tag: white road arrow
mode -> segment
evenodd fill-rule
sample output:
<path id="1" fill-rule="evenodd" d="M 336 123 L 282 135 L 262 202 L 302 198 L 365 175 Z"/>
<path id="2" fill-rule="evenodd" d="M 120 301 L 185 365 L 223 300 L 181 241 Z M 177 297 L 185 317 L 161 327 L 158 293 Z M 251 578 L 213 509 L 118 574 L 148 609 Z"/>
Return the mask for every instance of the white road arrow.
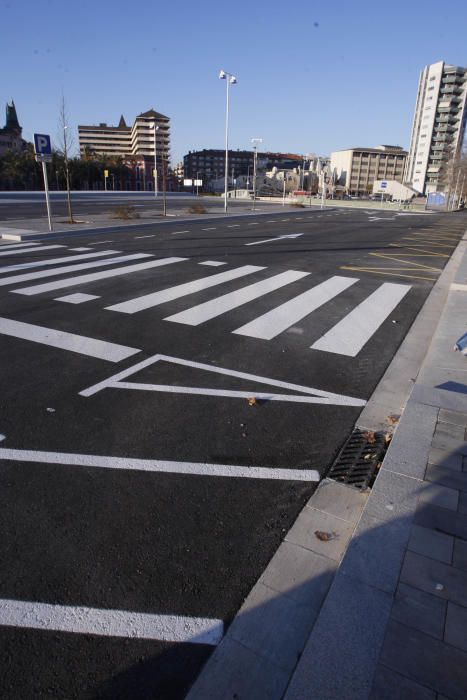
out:
<path id="1" fill-rule="evenodd" d="M 297 234 L 293 234 L 283 235 L 269 239 L 264 240 L 260 241 L 256 241 L 251 243 L 245 244 L 245 245 L 249 246 L 261 244 L 263 243 L 275 241 L 283 239 L 292 239 L 297 238 L 303 235 L 303 233 L 295 233 Z"/>

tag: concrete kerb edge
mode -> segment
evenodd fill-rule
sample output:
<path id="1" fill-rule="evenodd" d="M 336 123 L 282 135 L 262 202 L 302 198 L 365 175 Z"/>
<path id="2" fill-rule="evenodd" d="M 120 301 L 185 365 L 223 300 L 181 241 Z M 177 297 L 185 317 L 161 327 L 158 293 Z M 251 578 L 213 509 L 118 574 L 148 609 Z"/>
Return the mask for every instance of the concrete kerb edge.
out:
<path id="1" fill-rule="evenodd" d="M 440 313 L 445 304 L 451 280 L 459 266 L 461 254 L 461 241 L 430 293 L 425 303 L 383 377 L 376 388 L 356 425 L 376 430 L 381 428 L 381 385 L 396 372 L 400 375 L 405 368 L 402 359 L 409 348 L 411 354 L 420 344 L 420 328 L 429 324 L 428 337 L 432 337 L 438 324 Z M 204 700 L 208 698 L 231 697 L 241 689 L 243 674 L 259 673 L 257 661 L 258 649 L 250 649 L 252 660 L 248 669 L 222 654 L 224 640 L 227 645 L 231 637 L 229 632 L 248 605 L 253 594 L 257 597 L 259 587 L 271 588 L 262 582 L 268 580 L 268 572 L 275 566 L 278 550 L 245 601 L 220 644 L 211 656 L 186 697 L 186 700 Z M 371 495 L 367 496 L 353 522 L 353 529 L 333 576 L 333 580 L 319 607 L 319 611 L 310 627 L 310 635 L 305 645 L 301 645 L 303 655 L 290 675 L 286 690 L 283 689 L 284 667 L 279 664 L 272 664 L 271 668 L 277 669 L 277 689 L 282 688 L 275 697 L 268 696 L 268 700 L 282 699 L 294 700 L 305 696 L 295 693 L 300 684 L 300 664 L 306 653 L 324 606 L 330 603 L 348 607 L 347 601 L 332 601 L 333 591 L 339 590 L 338 577 L 352 578 L 352 572 L 343 573 L 343 564 L 350 565 L 349 550 L 355 534 L 372 504 Z M 359 493 L 344 485 L 324 479 L 301 512 L 284 540 L 284 544 L 293 528 L 299 528 L 307 512 L 312 509 L 318 518 L 313 525 L 320 531 L 319 514 L 322 514 L 323 529 L 329 526 L 329 510 L 334 511 L 335 497 L 328 497 L 329 505 L 323 502 L 323 490 L 327 484 L 332 484 L 334 489 L 350 490 L 354 493 Z M 404 426 L 404 411 L 414 384 L 409 381 L 413 378 L 413 365 L 405 362 L 407 379 L 405 389 L 394 395 L 392 403 L 383 405 L 385 409 L 396 410 L 400 407 L 402 414 L 394 435 Z M 389 614 L 390 606 L 386 605 L 385 615 L 373 616 L 372 621 L 379 620 L 379 629 L 372 630 L 373 634 L 367 635 L 367 639 L 377 639 L 382 643 Z M 427 354 L 427 344 L 422 344 L 422 350 L 416 353 L 417 376 Z M 407 492 L 405 503 L 407 513 L 414 512 L 418 498 Z M 366 680 L 370 688 L 379 653 L 372 656 L 372 667 L 367 669 Z M 402 447 L 395 442 L 390 446 L 386 457 Z M 390 470 L 394 476 L 415 481 L 419 480 Z M 260 655 L 271 664 L 267 649 L 263 649 Z M 367 582 L 359 582 L 369 590 L 373 587 Z M 377 587 L 373 588 L 386 596 L 391 595 Z M 313 640 L 314 645 L 321 643 L 318 638 Z M 377 495 L 384 498 L 384 490 Z M 232 666 L 239 671 L 232 674 Z M 318 509 L 313 505 L 320 500 Z M 262 697 L 258 686 L 258 698 Z M 289 571 L 283 573 L 291 575 Z"/>

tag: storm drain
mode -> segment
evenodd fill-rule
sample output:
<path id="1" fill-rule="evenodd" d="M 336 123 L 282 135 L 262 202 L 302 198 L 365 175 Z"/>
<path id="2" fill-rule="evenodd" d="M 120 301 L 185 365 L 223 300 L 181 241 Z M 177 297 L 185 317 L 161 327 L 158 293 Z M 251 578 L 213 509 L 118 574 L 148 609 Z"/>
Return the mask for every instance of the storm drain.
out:
<path id="1" fill-rule="evenodd" d="M 387 443 L 384 433 L 378 433 L 362 429 L 355 429 L 345 444 L 328 473 L 326 477 L 361 490 L 364 490 L 372 486 L 379 465 L 382 461 L 387 447 Z"/>

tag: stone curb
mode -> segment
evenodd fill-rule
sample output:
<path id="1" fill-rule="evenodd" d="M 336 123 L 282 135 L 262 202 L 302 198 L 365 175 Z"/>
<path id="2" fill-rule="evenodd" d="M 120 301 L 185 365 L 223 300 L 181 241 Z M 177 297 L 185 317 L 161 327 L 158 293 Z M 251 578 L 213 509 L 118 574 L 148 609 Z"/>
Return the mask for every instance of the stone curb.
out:
<path id="1" fill-rule="evenodd" d="M 407 446 L 412 445 L 418 454 L 409 454 L 409 461 L 422 459 L 429 448 L 436 421 L 432 407 L 406 404 L 447 298 L 450 283 L 460 261 L 461 253 L 459 244 L 357 422 L 358 426 L 373 430 L 390 429 L 385 419 L 390 414 L 404 412 L 371 494 L 365 494 L 327 479 L 323 480 L 301 513 L 231 624 L 224 638 L 213 653 L 188 694 L 185 700 L 217 700 L 223 698 L 266 700 L 304 700 L 310 698 L 325 700 L 362 700 L 368 697 L 392 604 L 393 596 L 423 475 L 404 475 L 390 467 L 407 459 Z M 385 524 L 384 547 L 371 533 L 379 522 Z M 316 531 L 332 532 L 333 540 L 323 542 L 316 537 Z"/>

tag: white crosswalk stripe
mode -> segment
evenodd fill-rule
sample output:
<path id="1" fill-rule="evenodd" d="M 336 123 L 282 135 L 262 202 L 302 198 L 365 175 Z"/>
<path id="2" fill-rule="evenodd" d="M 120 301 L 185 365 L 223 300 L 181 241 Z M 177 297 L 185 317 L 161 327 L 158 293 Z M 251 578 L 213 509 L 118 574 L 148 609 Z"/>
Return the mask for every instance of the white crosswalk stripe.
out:
<path id="1" fill-rule="evenodd" d="M 264 267 L 248 265 L 214 275 L 209 276 L 160 291 L 123 302 L 106 308 L 109 310 L 132 314 L 182 297 L 244 276 L 263 269 Z"/>
<path id="2" fill-rule="evenodd" d="M 16 264 L 0 267 L 0 274 L 4 274 L 21 270 L 70 262 L 72 263 L 81 260 L 103 257 L 107 255 L 117 254 L 121 251 L 107 250 L 97 252 L 56 258 L 46 258 L 42 260 L 33 262 Z"/>
<path id="3" fill-rule="evenodd" d="M 4 250 L 5 255 L 9 257 L 10 256 L 14 255 L 32 253 L 37 253 L 40 249 L 40 253 L 45 250 L 50 250 L 60 248 L 64 248 L 65 246 L 57 244 L 53 245 L 43 246 L 39 248 L 37 247 L 30 247 L 19 249 L 12 249 Z M 2 254 L 2 248 L 0 248 L 0 254 Z"/>
<path id="4" fill-rule="evenodd" d="M 216 317 L 266 294 L 302 278 L 308 275 L 309 273 L 290 270 L 253 284 L 198 305 L 179 313 L 166 318 L 165 320 L 184 324 L 188 325 L 195 326 Z"/>
<path id="5" fill-rule="evenodd" d="M 268 340 L 272 339 L 296 323 L 358 281 L 357 278 L 335 276 L 284 303 L 234 331 L 235 334 Z"/>
<path id="6" fill-rule="evenodd" d="M 313 344 L 311 348 L 328 352 L 355 357 L 378 329 L 407 293 L 411 287 L 407 285 L 388 283 L 384 283 L 374 292 L 328 332 Z"/>
<path id="7" fill-rule="evenodd" d="M 25 248 L 33 246 L 39 246 L 41 245 L 37 242 L 29 242 L 25 243 L 3 244 L 0 245 L 0 252 L 5 250 L 14 249 Z"/>
<path id="8" fill-rule="evenodd" d="M 46 277 L 58 275 L 83 270 L 106 266 L 118 263 L 141 259 L 154 256 L 148 254 L 144 254 L 133 254 L 122 256 L 118 256 L 113 258 L 59 267 L 49 270 L 45 270 L 17 275 L 0 279 L 0 286 L 8 285 L 30 281 Z"/>
<path id="9" fill-rule="evenodd" d="M 187 258 L 179 258 L 173 257 L 136 264 L 90 274 L 73 277 L 44 284 L 36 285 L 21 289 L 11 290 L 15 293 L 29 296 L 51 291 L 72 286 L 76 286 L 92 282 L 141 271 L 174 263 L 185 260 Z M 111 262 L 115 262 L 114 258 Z"/>

